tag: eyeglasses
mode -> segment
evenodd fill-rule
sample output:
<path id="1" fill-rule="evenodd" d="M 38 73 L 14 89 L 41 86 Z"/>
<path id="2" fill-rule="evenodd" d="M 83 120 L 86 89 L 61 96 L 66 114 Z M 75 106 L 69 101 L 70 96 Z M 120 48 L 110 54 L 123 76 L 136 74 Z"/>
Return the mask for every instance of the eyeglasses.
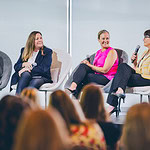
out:
<path id="1" fill-rule="evenodd" d="M 144 38 L 150 38 L 150 35 L 145 35 Z"/>

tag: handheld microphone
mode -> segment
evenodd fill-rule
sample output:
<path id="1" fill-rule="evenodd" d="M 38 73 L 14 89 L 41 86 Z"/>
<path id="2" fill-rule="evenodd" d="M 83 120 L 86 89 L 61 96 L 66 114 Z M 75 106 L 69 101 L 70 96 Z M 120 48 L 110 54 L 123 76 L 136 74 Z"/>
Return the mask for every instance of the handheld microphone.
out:
<path id="1" fill-rule="evenodd" d="M 35 61 L 32 65 L 32 69 L 33 68 L 38 65 L 37 64 Z"/>
<path id="2" fill-rule="evenodd" d="M 88 55 L 86 55 L 86 60 L 90 62 L 90 56 Z"/>
<path id="3" fill-rule="evenodd" d="M 134 55 L 138 55 L 137 54 L 140 48 L 140 44 L 139 46 L 138 44 L 135 50 Z M 132 64 L 135 60 L 136 59 L 133 60 L 132 58 L 131 62 Z"/>

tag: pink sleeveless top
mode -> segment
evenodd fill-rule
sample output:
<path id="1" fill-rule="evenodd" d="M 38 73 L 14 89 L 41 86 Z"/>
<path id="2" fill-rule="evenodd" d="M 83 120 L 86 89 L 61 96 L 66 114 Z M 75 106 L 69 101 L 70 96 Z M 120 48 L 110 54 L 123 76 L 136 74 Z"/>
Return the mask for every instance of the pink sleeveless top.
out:
<path id="1" fill-rule="evenodd" d="M 109 51 L 113 49 L 114 50 L 112 47 L 110 47 L 103 52 L 101 50 L 103 49 L 98 50 L 95 56 L 93 63 L 93 65 L 99 67 L 103 67 L 105 62 L 105 58 L 106 59 L 109 52 Z M 113 76 L 116 74 L 118 66 L 119 61 L 118 58 L 117 58 L 115 62 L 111 68 L 108 72 L 104 74 L 102 73 L 95 72 L 95 74 L 101 74 L 108 78 L 110 80 L 115 77 Z"/>

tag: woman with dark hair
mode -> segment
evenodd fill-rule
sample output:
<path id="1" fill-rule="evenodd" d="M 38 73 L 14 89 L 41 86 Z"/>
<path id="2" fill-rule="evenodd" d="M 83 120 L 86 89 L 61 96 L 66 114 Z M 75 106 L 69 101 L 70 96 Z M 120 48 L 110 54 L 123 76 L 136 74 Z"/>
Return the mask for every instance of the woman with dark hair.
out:
<path id="1" fill-rule="evenodd" d="M 93 84 L 88 84 L 83 88 L 80 101 L 81 106 L 86 118 L 93 121 L 98 122 L 98 123 L 102 129 L 103 130 L 106 141 L 107 146 L 107 150 L 116 150 L 118 145 L 117 142 L 118 142 L 121 135 L 121 131 L 119 126 L 110 122 L 110 120 L 104 106 L 104 100 L 102 92 L 99 87 Z"/>
<path id="2" fill-rule="evenodd" d="M 81 121 L 81 118 L 78 112 L 77 111 L 75 106 L 70 98 L 64 91 L 59 90 L 54 92 L 50 95 L 50 101 L 49 106 L 51 106 L 51 105 L 58 110 L 64 119 L 68 128 L 73 144 L 74 145 L 78 145 L 87 147 L 90 149 L 98 150 L 102 149 L 104 150 L 106 149 L 105 140 L 103 133 L 101 129 L 98 125 L 97 123 L 91 121 L 85 120 L 86 121 Z"/>
<path id="3" fill-rule="evenodd" d="M 39 89 L 42 84 L 46 83 L 50 83 L 54 82 L 51 79 L 50 68 L 52 60 L 52 50 L 43 45 L 43 41 L 42 34 L 38 31 L 34 31 L 32 32 L 31 32 L 26 43 L 25 49 L 24 47 L 23 49 L 22 47 L 20 56 L 18 60 L 14 66 L 15 72 L 12 77 L 11 81 L 11 85 L 16 85 L 14 84 L 18 83 L 17 85 L 16 94 L 20 94 L 22 90 L 26 87 L 33 87 Z"/>
<path id="4" fill-rule="evenodd" d="M 20 98 L 15 96 L 7 95 L 0 100 L 0 150 L 11 150 L 14 140 L 14 136 L 16 129 L 18 125 L 18 123 L 24 111 L 31 108 L 28 103 L 27 103 Z"/>
<path id="5" fill-rule="evenodd" d="M 117 72 L 113 80 L 109 93 L 107 100 L 107 102 L 110 106 L 109 107 L 110 113 L 112 113 L 118 111 L 116 108 L 117 108 L 118 102 L 118 97 L 126 98 L 125 97 L 125 92 L 126 86 L 132 87 L 141 86 L 150 86 L 150 30 L 148 30 L 144 32 L 144 37 L 143 42 L 144 40 L 144 46 L 148 48 L 142 55 L 140 59 L 137 61 L 138 56 L 134 53 L 131 58 L 131 59 L 133 63 L 133 67 L 130 67 L 128 64 L 124 63 L 120 64 L 118 68 Z"/>
<path id="6" fill-rule="evenodd" d="M 91 63 L 87 60 L 82 61 L 75 73 L 74 72 L 73 79 L 71 85 L 66 91 L 70 92 L 77 98 L 81 88 L 85 84 L 93 82 L 102 85 L 106 85 L 114 76 L 117 71 L 118 65 L 118 56 L 116 50 L 115 50 L 111 47 L 110 46 L 110 36 L 108 31 L 106 30 L 100 30 L 98 34 L 98 42 L 100 43 L 101 47 L 101 49 L 97 51 L 96 55 L 95 56 L 93 64 L 89 64 Z"/>

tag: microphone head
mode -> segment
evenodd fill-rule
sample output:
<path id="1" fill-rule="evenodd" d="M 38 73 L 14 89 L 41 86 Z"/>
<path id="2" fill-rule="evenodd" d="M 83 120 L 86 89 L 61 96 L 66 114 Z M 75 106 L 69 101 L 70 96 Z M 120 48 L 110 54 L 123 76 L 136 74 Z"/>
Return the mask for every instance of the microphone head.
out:
<path id="1" fill-rule="evenodd" d="M 90 56 L 88 55 L 86 55 L 86 61 L 87 59 L 90 63 Z"/>
<path id="2" fill-rule="evenodd" d="M 140 48 L 140 44 L 139 46 L 138 44 L 135 50 L 135 54 L 137 54 Z"/>

